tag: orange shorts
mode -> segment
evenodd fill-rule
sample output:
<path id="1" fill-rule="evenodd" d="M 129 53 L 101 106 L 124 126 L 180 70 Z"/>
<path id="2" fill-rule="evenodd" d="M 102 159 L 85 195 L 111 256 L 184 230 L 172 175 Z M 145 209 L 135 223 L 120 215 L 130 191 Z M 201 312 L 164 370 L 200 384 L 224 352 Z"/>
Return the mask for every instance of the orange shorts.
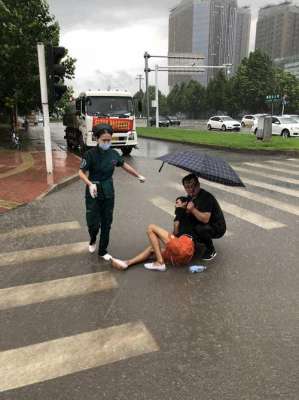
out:
<path id="1" fill-rule="evenodd" d="M 186 264 L 191 261 L 195 251 L 195 246 L 193 240 L 190 236 L 184 235 L 177 237 L 171 235 L 165 249 L 162 253 L 163 258 L 166 263 L 170 263 L 174 265 L 182 265 Z"/>

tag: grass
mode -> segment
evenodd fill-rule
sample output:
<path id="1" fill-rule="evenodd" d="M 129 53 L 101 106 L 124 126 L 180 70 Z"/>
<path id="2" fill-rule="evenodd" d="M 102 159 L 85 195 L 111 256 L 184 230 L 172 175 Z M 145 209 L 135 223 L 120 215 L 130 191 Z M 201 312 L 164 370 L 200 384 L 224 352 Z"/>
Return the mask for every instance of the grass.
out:
<path id="1" fill-rule="evenodd" d="M 255 150 L 266 150 L 270 151 L 277 150 L 283 151 L 292 150 L 299 151 L 299 138 L 296 137 L 285 139 L 279 136 L 273 136 L 270 142 L 266 142 L 256 139 L 255 135 L 251 134 L 232 132 L 215 132 L 192 130 L 165 128 L 138 128 L 137 130 L 140 137 L 152 138 L 192 144 L 214 146 L 232 149 Z"/>

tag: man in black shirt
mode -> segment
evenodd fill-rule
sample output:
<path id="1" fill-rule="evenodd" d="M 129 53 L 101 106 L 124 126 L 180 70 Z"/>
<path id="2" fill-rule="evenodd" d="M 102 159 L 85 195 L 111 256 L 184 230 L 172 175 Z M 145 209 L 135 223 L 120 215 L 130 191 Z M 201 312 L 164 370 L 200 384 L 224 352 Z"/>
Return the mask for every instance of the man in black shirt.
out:
<path id="1" fill-rule="evenodd" d="M 222 237 L 226 231 L 226 224 L 224 216 L 219 204 L 213 195 L 200 187 L 200 184 L 198 178 L 195 174 L 189 174 L 183 178 L 182 182 L 189 199 L 187 206 L 187 211 L 193 221 L 194 227 L 194 233 L 196 240 L 205 244 L 206 250 L 202 258 L 206 260 L 212 260 L 217 254 L 214 247 L 212 239 Z"/>

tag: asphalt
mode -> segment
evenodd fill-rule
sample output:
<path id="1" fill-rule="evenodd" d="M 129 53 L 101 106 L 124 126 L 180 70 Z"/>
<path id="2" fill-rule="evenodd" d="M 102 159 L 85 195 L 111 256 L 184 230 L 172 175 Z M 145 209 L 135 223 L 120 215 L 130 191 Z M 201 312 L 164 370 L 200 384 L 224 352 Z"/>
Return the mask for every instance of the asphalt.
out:
<path id="1" fill-rule="evenodd" d="M 230 235 L 214 242 L 219 256 L 208 265 L 207 271 L 201 274 L 190 274 L 187 268 L 170 268 L 164 273 L 151 272 L 137 266 L 123 273 L 111 269 L 110 264 L 99 260 L 96 255 L 85 254 L 0 268 L 1 288 L 5 288 L 106 271 L 111 272 L 120 287 L 115 290 L 72 297 L 0 311 L 0 332 L 1 352 L 55 339 L 131 322 L 142 321 L 160 347 L 158 351 L 2 393 L 0 400 L 37 399 L 87 399 L 206 400 L 297 400 L 299 391 L 298 378 L 298 217 L 218 190 L 212 190 L 218 198 L 284 223 L 286 227 L 267 231 L 228 214 L 226 218 Z M 182 172 L 166 165 L 159 175 L 160 162 L 154 158 L 176 149 L 178 145 L 140 139 L 140 149 L 126 160 L 148 178 L 146 184 L 141 184 L 120 170 L 116 171 L 115 182 L 117 197 L 111 240 L 110 251 L 115 257 L 128 258 L 147 245 L 145 232 L 148 223 L 156 223 L 168 229 L 172 228 L 172 218 L 149 201 L 154 197 L 161 196 L 173 202 L 178 192 L 169 186 L 170 182 L 180 182 Z M 5 240 L 0 243 L 0 253 L 77 242 L 87 240 L 83 202 L 84 188 L 79 181 L 53 194 L 40 201 L 12 211 L 0 217 L 0 230 L 4 232 L 24 227 L 78 220 L 82 228 L 75 231 Z M 264 162 L 274 157 L 207 150 L 210 154 L 219 155 L 234 163 L 249 161 Z M 298 199 L 267 190 L 250 187 L 251 191 L 299 206 Z M 282 182 L 281 187 L 299 188 Z"/>

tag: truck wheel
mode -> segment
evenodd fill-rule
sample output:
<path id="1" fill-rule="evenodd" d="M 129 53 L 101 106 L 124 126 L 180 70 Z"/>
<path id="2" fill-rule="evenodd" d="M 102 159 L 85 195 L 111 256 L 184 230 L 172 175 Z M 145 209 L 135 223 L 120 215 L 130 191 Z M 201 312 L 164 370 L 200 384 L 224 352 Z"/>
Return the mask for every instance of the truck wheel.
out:
<path id="1" fill-rule="evenodd" d="M 130 152 L 131 154 L 133 148 L 131 147 L 122 147 L 121 150 L 123 155 L 125 156 L 130 155 Z"/>

